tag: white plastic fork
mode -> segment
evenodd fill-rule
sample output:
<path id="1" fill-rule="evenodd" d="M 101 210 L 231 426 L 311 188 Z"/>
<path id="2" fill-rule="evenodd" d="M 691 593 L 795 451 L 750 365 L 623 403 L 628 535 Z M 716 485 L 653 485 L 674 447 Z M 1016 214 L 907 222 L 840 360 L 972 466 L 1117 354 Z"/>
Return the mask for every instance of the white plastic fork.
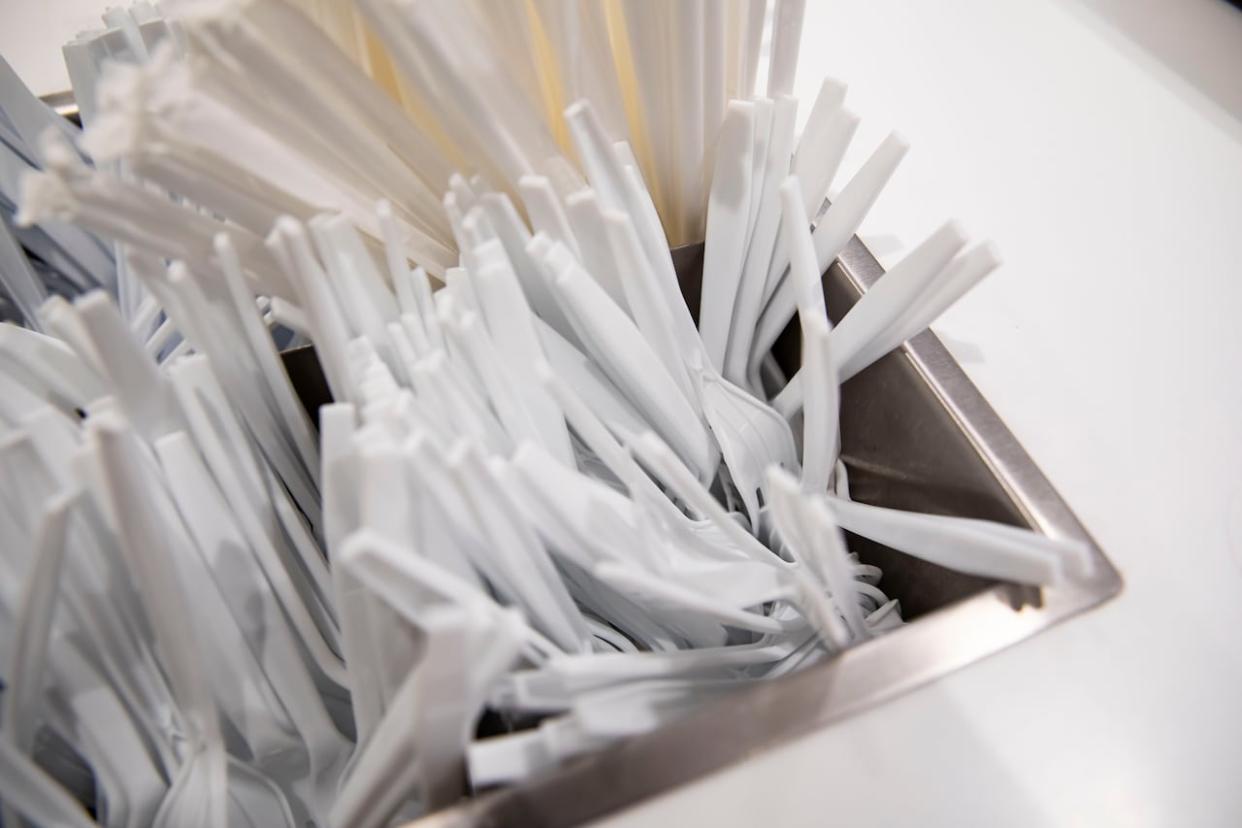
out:
<path id="1" fill-rule="evenodd" d="M 710 475 L 714 470 L 712 463 L 713 449 L 710 438 L 695 412 L 673 379 L 632 322 L 574 262 L 570 261 L 557 274 L 555 283 L 558 297 L 582 340 L 601 367 L 698 475 Z"/>
<path id="2" fill-rule="evenodd" d="M 480 261 L 480 269 L 473 275 L 483 317 L 505 367 L 516 381 L 514 386 L 545 447 L 564 462 L 572 464 L 572 453 L 563 416 L 536 381 L 535 364 L 544 357 L 530 308 L 503 249 L 494 242 L 477 251 Z"/>
<path id="3" fill-rule="evenodd" d="M 205 828 L 224 828 L 227 823 L 225 756 L 222 741 L 202 664 L 195 658 L 194 629 L 184 608 L 183 588 L 171 563 L 159 551 L 167 540 L 155 514 L 147 506 L 133 432 L 110 419 L 98 423 L 92 434 L 108 487 L 106 496 L 113 500 L 113 513 L 117 516 L 127 565 L 141 587 L 141 593 L 160 630 L 157 647 L 188 731 L 185 760 L 153 821 L 158 826 L 201 826 Z"/>
<path id="4" fill-rule="evenodd" d="M 231 590 L 220 590 L 238 622 L 244 624 L 248 615 L 260 617 L 257 631 L 263 639 L 247 641 L 280 703 L 310 755 L 309 778 L 304 782 L 307 799 L 322 804 L 329 800 L 349 750 L 347 744 L 331 722 L 312 677 L 298 651 L 299 645 L 257 563 L 244 564 L 235 557 L 246 545 L 245 538 L 227 513 L 227 506 L 187 436 L 178 434 L 165 439 L 157 449 L 168 476 L 173 495 L 216 578 L 230 578 Z M 255 756 L 261 767 L 268 757 Z M 249 584 L 241 577 L 248 570 Z M 287 785 L 295 780 L 281 779 Z"/>
<path id="5" fill-rule="evenodd" d="M 919 558 L 967 573 L 1032 585 L 1055 584 L 1061 580 L 1066 566 L 1077 567 L 1086 556 L 1084 543 L 1067 539 L 1054 539 L 1023 529 L 972 519 L 915 513 L 877 507 L 828 496 L 828 505 L 840 524 L 851 531 Z"/>
<path id="6" fill-rule="evenodd" d="M 571 652 L 586 650 L 589 637 L 580 614 L 535 534 L 486 465 L 476 448 L 464 443 L 448 457 L 449 468 L 455 472 L 459 493 L 468 503 L 485 536 L 492 545 L 489 550 L 512 592 L 537 628 L 564 649 Z"/>
<path id="7" fill-rule="evenodd" d="M 768 487 L 771 494 L 771 509 L 777 532 L 797 563 L 805 569 L 814 589 L 808 587 L 804 596 L 821 638 L 837 651 L 849 646 L 855 635 L 852 619 L 860 619 L 857 606 L 853 604 L 853 590 L 833 581 L 829 560 L 831 556 L 843 555 L 842 542 L 837 536 L 816 532 L 805 518 L 806 501 L 792 477 L 778 469 L 769 469 Z M 831 598 L 823 594 L 825 589 L 832 591 Z"/>
<path id="8" fill-rule="evenodd" d="M 890 134 L 877 148 L 841 191 L 815 227 L 813 235 L 818 273 L 826 271 L 853 236 L 908 148 L 908 144 L 898 134 Z M 771 296 L 760 315 L 752 346 L 750 361 L 752 370 L 769 350 L 790 319 L 796 306 L 795 289 L 786 275 L 777 275 L 775 280 L 770 278 Z"/>
<path id="9" fill-rule="evenodd" d="M 844 382 L 864 366 L 857 363 L 855 356 L 882 335 L 929 291 L 957 253 L 966 244 L 966 237 L 958 225 L 950 221 L 935 232 L 874 284 L 845 315 L 832 332 L 832 345 L 840 382 Z M 801 408 L 803 395 L 802 378 L 796 373 L 773 401 L 773 407 L 789 418 Z"/>
<path id="10" fill-rule="evenodd" d="M 941 272 L 918 301 L 910 304 L 884 332 L 874 337 L 868 345 L 856 352 L 852 359 L 842 368 L 850 376 L 922 331 L 936 318 L 1001 264 L 998 252 L 991 243 L 981 243 L 959 254 Z"/>
<path id="11" fill-rule="evenodd" d="M 334 649 L 335 641 L 325 637 L 332 627 L 309 584 L 294 581 L 300 570 L 296 567 L 288 567 L 274 544 L 271 525 L 266 526 L 256 507 L 267 500 L 258 494 L 245 494 L 253 491 L 254 482 L 244 483 L 251 476 L 245 473 L 249 464 L 232 461 L 228 452 L 244 450 L 244 441 L 235 435 L 230 444 L 227 435 L 237 424 L 221 416 L 225 410 L 218 399 L 213 400 L 208 366 L 201 357 L 187 359 L 172 369 L 173 382 L 190 419 L 190 432 L 235 514 L 252 549 L 314 663 L 323 674 L 343 686 L 346 680 L 343 664 Z"/>
<path id="12" fill-rule="evenodd" d="M 709 362 L 719 370 L 724 368 L 731 318 L 745 261 L 752 212 L 751 207 L 756 114 L 753 103 L 731 101 L 717 140 L 710 198 L 708 208 L 699 327 Z"/>
<path id="13" fill-rule="evenodd" d="M 810 317 L 802 322 L 805 407 L 803 413 L 802 468 L 802 486 L 805 491 L 812 493 L 825 491 L 829 488 L 838 458 L 840 442 L 839 412 L 840 402 L 840 390 L 830 330 L 823 320 L 817 317 Z"/>
<path id="14" fill-rule="evenodd" d="M 754 199 L 758 205 L 758 211 L 746 254 L 743 272 L 733 306 L 726 355 L 722 371 L 727 378 L 739 385 L 745 382 L 755 324 L 763 306 L 769 263 L 776 254 L 775 247 L 780 222 L 779 189 L 789 171 L 797 106 L 797 99 L 783 97 L 773 102 L 772 129 L 766 145 L 761 182 Z"/>

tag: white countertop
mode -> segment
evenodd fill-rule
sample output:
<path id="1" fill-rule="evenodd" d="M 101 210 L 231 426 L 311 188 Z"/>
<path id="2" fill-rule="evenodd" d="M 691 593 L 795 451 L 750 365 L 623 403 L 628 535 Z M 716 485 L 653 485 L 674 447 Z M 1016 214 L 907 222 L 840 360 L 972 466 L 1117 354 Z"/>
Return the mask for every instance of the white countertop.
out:
<path id="1" fill-rule="evenodd" d="M 809 101 L 825 73 L 852 83 L 848 103 L 864 117 L 857 150 L 869 150 L 888 128 L 899 127 L 914 147 L 869 221 L 864 237 L 886 264 L 949 216 L 999 245 L 1007 264 L 935 326 L 964 367 L 1123 573 L 1126 591 L 1106 606 L 891 703 L 611 819 L 613 825 L 930 824 L 1236 825 L 1242 817 L 1242 646 L 1242 437 L 1242 332 L 1242 55 L 1242 15 L 1218 0 L 939 0 L 809 0 L 798 90 Z M 55 44 L 88 21 L 100 2 L 1 0 L 0 49 L 41 93 L 56 87 Z"/>

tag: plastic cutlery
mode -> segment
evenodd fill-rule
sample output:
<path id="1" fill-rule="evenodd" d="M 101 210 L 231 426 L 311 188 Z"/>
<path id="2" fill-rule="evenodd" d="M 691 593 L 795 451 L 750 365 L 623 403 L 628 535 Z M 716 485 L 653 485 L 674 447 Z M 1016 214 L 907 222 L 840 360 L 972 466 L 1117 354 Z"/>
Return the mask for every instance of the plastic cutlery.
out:
<path id="1" fill-rule="evenodd" d="M 716 143 L 715 162 L 708 208 L 699 327 L 708 359 L 718 371 L 724 367 L 732 313 L 744 265 L 751 218 L 752 181 L 754 173 L 756 114 L 754 104 L 737 101 L 731 101 Z"/>

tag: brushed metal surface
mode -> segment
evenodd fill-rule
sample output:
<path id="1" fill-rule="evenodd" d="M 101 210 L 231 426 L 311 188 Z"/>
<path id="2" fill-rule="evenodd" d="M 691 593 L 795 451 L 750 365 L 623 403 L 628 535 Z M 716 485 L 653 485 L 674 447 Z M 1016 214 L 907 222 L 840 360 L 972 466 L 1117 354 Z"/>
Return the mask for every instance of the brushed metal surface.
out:
<path id="1" fill-rule="evenodd" d="M 1095 569 L 1089 577 L 1043 590 L 993 582 L 921 562 L 860 538 L 851 537 L 851 547 L 866 561 L 883 567 L 882 589 L 902 602 L 903 613 L 912 623 L 800 673 L 737 691 L 658 731 L 636 737 L 519 786 L 487 792 L 414 822 L 418 826 L 564 826 L 578 824 L 633 804 L 904 693 L 1016 643 L 1110 598 L 1121 589 L 1121 578 L 1067 506 L 936 337 L 927 331 L 852 378 L 842 389 L 842 450 L 855 500 L 898 508 L 991 519 L 1089 542 Z M 838 319 L 884 271 L 857 238 L 823 277 L 830 315 Z M 702 245 L 673 251 L 688 306 L 698 309 Z M 797 365 L 796 325 L 773 348 L 785 366 Z M 298 377 L 317 365 L 304 355 L 286 356 L 298 387 L 307 385 Z"/>

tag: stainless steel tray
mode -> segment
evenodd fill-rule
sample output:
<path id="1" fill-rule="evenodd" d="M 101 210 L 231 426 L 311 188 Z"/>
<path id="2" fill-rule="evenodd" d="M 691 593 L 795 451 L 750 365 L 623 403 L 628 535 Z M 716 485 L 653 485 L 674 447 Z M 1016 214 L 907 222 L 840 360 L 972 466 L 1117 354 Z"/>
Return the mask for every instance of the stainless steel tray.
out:
<path id="1" fill-rule="evenodd" d="M 519 786 L 487 792 L 416 821 L 416 826 L 500 825 L 571 826 L 626 807 L 911 690 L 1009 646 L 1112 597 L 1121 589 L 1121 578 L 1066 505 L 936 337 L 927 331 L 851 379 L 842 389 L 842 450 L 850 475 L 851 495 L 859 501 L 905 509 L 991 519 L 1030 528 L 1054 536 L 1088 540 L 1096 563 L 1091 578 L 1040 591 L 963 575 L 905 556 L 861 538 L 851 537 L 851 548 L 885 571 L 881 586 L 889 596 L 899 598 L 909 624 L 823 664 L 785 678 L 742 690 L 658 731 L 626 741 Z M 856 238 L 824 278 L 829 313 L 838 319 L 884 271 Z M 698 308 L 702 245 L 674 251 L 688 306 Z M 286 356 L 296 382 L 312 402 L 327 396 L 321 377 L 302 378 L 313 365 L 313 355 L 297 353 Z M 784 364 L 797 364 L 796 325 L 791 327 L 773 349 Z"/>

